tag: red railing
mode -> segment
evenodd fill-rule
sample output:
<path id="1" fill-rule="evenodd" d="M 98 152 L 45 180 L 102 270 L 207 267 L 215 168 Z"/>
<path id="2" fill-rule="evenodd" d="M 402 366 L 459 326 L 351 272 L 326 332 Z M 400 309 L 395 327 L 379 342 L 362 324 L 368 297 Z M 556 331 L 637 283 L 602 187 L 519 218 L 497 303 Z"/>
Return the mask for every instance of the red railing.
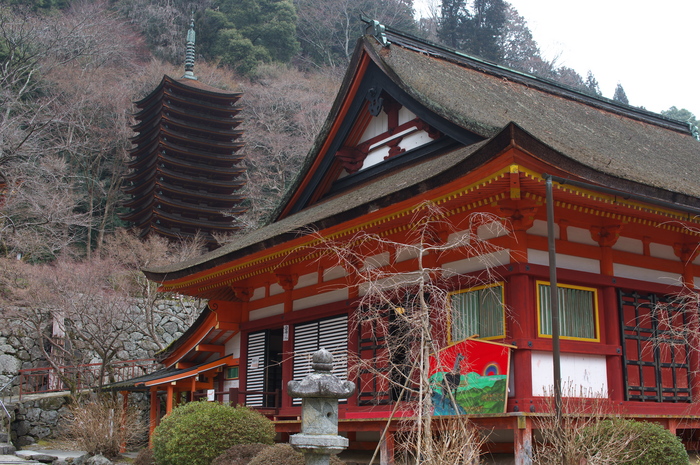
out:
<path id="1" fill-rule="evenodd" d="M 19 370 L 20 384 L 19 396 L 31 394 L 62 391 L 87 389 L 115 382 L 123 381 L 153 372 L 160 365 L 153 359 L 142 359 L 138 360 L 118 361 L 111 362 L 102 375 L 102 383 L 99 382 L 101 367 L 101 363 L 72 366 L 60 366 L 57 370 L 52 367 L 44 367 Z"/>

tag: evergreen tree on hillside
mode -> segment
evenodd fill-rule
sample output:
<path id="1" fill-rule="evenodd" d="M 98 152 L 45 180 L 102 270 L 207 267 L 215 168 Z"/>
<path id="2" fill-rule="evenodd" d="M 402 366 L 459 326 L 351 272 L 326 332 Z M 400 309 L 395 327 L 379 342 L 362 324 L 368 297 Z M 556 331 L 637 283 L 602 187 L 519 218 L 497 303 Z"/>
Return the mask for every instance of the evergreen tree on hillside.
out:
<path id="1" fill-rule="evenodd" d="M 503 60 L 503 51 L 501 47 L 501 39 L 506 25 L 507 5 L 503 0 L 474 0 L 470 10 L 467 6 L 465 0 L 443 0 L 442 5 L 438 31 L 438 38 L 449 47 L 458 49 L 479 57 L 499 62 Z"/>
<path id="2" fill-rule="evenodd" d="M 622 83 L 618 83 L 613 96 L 613 100 L 620 103 L 627 105 L 629 105 L 629 101 L 627 96 L 621 84 Z"/>
<path id="3" fill-rule="evenodd" d="M 499 37 L 503 32 L 506 22 L 506 3 L 502 0 L 475 0 L 473 6 L 473 17 L 471 23 L 472 30 L 471 39 L 468 37 L 466 41 L 467 45 L 467 50 L 476 55 L 491 60 L 500 60 L 502 56 L 502 51 L 499 45 Z"/>
<path id="4" fill-rule="evenodd" d="M 296 36 L 297 17 L 295 8 L 291 0 L 219 0 L 214 3 L 214 8 L 205 10 L 197 19 L 197 49 L 206 59 L 219 59 L 221 64 L 228 65 L 244 74 L 250 73 L 259 63 L 265 63 L 274 61 L 287 62 L 297 53 L 299 46 Z"/>
<path id="5" fill-rule="evenodd" d="M 700 136 L 698 130 L 699 123 L 700 123 L 694 114 L 688 110 L 684 108 L 680 109 L 675 106 L 673 106 L 666 111 L 661 111 L 661 115 L 674 120 L 681 121 L 688 123 L 693 133 L 696 138 L 700 139 Z"/>
<path id="6" fill-rule="evenodd" d="M 593 73 L 589 69 L 586 79 L 585 83 L 585 87 L 590 95 L 598 96 L 602 96 L 599 86 L 599 84 Z"/>
<path id="7" fill-rule="evenodd" d="M 442 0 L 441 13 L 437 34 L 440 41 L 448 46 L 456 49 L 462 46 L 464 31 L 467 23 L 471 18 L 470 12 L 466 8 L 466 0 Z"/>

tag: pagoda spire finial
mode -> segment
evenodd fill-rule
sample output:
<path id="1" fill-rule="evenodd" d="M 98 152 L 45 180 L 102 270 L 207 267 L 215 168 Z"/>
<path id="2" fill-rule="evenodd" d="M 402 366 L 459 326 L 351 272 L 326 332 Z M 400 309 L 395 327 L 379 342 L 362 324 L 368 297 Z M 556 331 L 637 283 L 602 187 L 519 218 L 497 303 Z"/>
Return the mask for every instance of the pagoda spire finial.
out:
<path id="1" fill-rule="evenodd" d="M 187 34 L 186 45 L 185 72 L 183 78 L 197 80 L 197 78 L 194 74 L 195 52 L 195 38 L 194 21 L 194 17 L 192 16 L 189 29 Z"/>

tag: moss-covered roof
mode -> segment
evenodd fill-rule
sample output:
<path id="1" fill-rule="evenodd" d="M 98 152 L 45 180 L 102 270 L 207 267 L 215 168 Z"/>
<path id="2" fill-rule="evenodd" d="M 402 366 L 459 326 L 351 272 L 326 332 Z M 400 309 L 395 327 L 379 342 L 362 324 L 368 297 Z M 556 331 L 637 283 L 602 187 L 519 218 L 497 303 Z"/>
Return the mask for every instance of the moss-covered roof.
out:
<path id="1" fill-rule="evenodd" d="M 475 62 L 457 55 L 434 56 L 426 49 L 424 53 L 395 44 L 385 47 L 368 41 L 368 45 L 388 71 L 393 73 L 407 92 L 433 111 L 465 128 L 488 138 L 512 121 L 558 152 L 607 174 L 679 193 L 700 197 L 700 143 L 692 137 L 687 127 L 645 111 L 586 96 L 518 73 L 511 73 L 494 66 L 486 72 L 487 65 L 480 65 L 481 70 L 469 65 Z"/>

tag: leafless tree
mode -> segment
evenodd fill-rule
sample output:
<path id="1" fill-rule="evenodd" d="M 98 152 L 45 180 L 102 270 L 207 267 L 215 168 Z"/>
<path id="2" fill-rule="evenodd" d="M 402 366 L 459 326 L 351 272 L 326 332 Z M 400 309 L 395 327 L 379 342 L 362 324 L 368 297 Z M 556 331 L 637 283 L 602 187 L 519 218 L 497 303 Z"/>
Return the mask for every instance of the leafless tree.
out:
<path id="1" fill-rule="evenodd" d="M 165 348 L 165 342 L 158 330 L 158 325 L 164 316 L 178 320 L 181 327 L 188 327 L 193 323 L 202 307 L 200 302 L 187 300 L 183 297 L 168 293 L 158 292 L 158 284 L 147 279 L 140 270 L 148 267 L 183 261 L 201 254 L 204 250 L 204 239 L 198 235 L 193 239 L 173 243 L 162 237 L 153 235 L 143 240 L 122 229 L 108 238 L 103 253 L 119 264 L 118 272 L 115 272 L 115 280 L 119 286 L 129 297 L 131 303 L 137 310 L 137 323 L 140 330 L 145 332 L 153 343 L 161 350 Z"/>
<path id="2" fill-rule="evenodd" d="M 249 213 L 242 220 L 252 227 L 258 225 L 275 208 L 297 174 L 305 156 L 310 148 L 324 121 L 339 83 L 333 76 L 322 74 L 307 75 L 280 65 L 263 66 L 257 80 L 243 87 L 242 111 L 246 160 L 248 181 L 244 191 L 249 200 Z"/>
<path id="3" fill-rule="evenodd" d="M 565 385 L 562 409 L 563 415 L 559 419 L 554 413 L 554 396 L 552 392 L 545 399 L 545 414 L 536 418 L 535 427 L 538 432 L 538 445 L 534 448 L 533 463 L 539 465 L 568 465 L 575 464 L 598 465 L 611 465 L 631 462 L 641 457 L 646 450 L 638 447 L 639 430 L 632 428 L 624 421 L 618 407 L 602 393 L 588 392 L 577 392 L 572 385 Z"/>
<path id="4" fill-rule="evenodd" d="M 490 227 L 507 234 L 506 227 L 500 218 L 484 213 L 470 214 L 457 224 L 440 209 L 431 203 L 424 203 L 416 208 L 405 235 L 384 236 L 362 232 L 347 240 L 340 242 L 319 237 L 320 249 L 337 261 L 347 270 L 360 301 L 351 321 L 365 337 L 384 338 L 386 349 L 384 355 L 372 360 L 357 358 L 352 363 L 358 373 L 362 371 L 382 380 L 383 384 L 398 393 L 399 404 L 414 411 L 417 419 L 405 428 L 408 441 L 420 454 L 420 463 L 440 463 L 440 448 L 436 446 L 433 424 L 432 385 L 429 377 L 431 354 L 437 354 L 447 343 L 444 333 L 449 311 L 448 295 L 456 281 L 467 288 L 495 281 L 493 255 L 499 248 L 486 240 L 482 240 L 477 232 L 479 227 Z M 439 264 L 441 255 L 458 249 L 466 256 L 483 262 L 482 273 L 461 276 L 442 268 Z M 406 268 L 406 260 L 411 260 L 410 268 Z"/>

